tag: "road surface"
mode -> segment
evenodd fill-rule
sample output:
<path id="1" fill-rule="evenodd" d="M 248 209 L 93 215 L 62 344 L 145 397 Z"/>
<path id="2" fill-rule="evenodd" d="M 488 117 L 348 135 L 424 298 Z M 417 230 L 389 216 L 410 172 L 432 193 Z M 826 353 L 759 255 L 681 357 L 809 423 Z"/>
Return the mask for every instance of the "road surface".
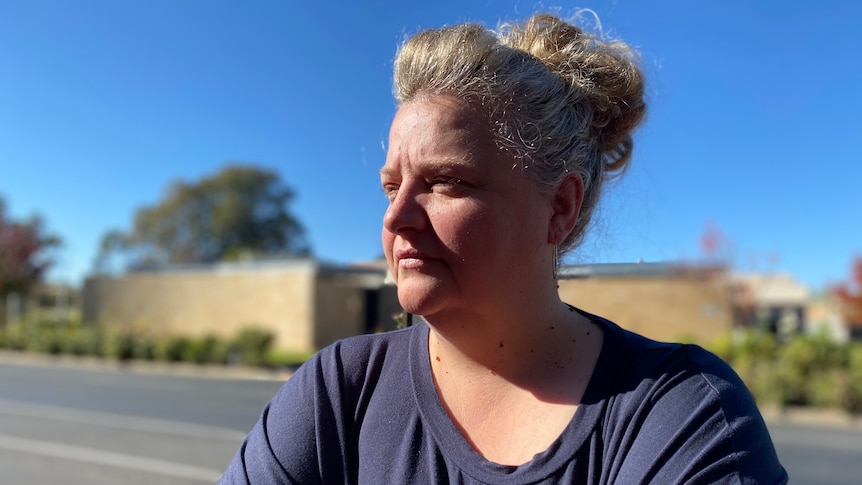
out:
<path id="1" fill-rule="evenodd" d="M 262 407 L 282 383 L 276 379 L 260 379 L 190 376 L 101 366 L 61 365 L 46 359 L 20 360 L 0 353 L 0 483 L 41 485 L 68 484 L 147 484 L 188 485 L 215 482 L 236 451 L 244 435 L 256 420 Z M 791 483 L 803 485 L 862 484 L 862 427 L 796 423 L 773 419 L 768 423 L 781 460 L 791 475 Z"/>

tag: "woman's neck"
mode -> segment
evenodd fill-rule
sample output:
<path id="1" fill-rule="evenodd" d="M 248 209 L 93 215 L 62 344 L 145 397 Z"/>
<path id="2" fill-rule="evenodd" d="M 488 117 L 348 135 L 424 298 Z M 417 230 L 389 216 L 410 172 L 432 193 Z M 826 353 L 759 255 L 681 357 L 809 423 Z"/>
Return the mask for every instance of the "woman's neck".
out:
<path id="1" fill-rule="evenodd" d="M 429 353 L 432 369 L 436 377 L 438 372 L 455 373 L 462 379 L 468 379 L 473 382 L 505 383 L 545 395 L 554 400 L 564 398 L 556 394 L 560 382 L 569 382 L 570 377 L 582 375 L 586 366 L 590 372 L 601 347 L 601 331 L 584 316 L 557 299 L 542 310 L 527 314 L 516 308 L 504 309 L 496 308 L 482 314 L 436 315 L 426 319 L 431 329 L 429 337 Z"/>
<path id="2" fill-rule="evenodd" d="M 459 320 L 431 318 L 427 320 L 431 329 L 428 343 L 430 366 L 439 397 L 453 422 L 468 442 L 481 454 L 493 462 L 510 465 L 522 464 L 549 446 L 569 424 L 584 394 L 601 350 L 603 336 L 601 330 L 582 315 L 561 302 L 551 311 L 529 316 L 512 313 L 494 316 L 493 320 L 481 319 L 476 315 L 464 316 Z"/>

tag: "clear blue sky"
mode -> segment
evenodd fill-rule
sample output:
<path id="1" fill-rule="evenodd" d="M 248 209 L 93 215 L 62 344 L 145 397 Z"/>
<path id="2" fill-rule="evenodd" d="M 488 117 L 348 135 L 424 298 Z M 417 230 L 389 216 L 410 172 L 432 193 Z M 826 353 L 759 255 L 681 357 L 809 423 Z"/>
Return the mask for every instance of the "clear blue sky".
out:
<path id="1" fill-rule="evenodd" d="M 543 10 L 571 16 L 579 6 L 595 9 L 605 29 L 638 47 L 649 82 L 649 117 L 639 133 L 631 172 L 610 190 L 586 244 L 568 259 L 572 262 L 619 262 L 694 259 L 700 255 L 699 237 L 710 222 L 732 242 L 731 259 L 739 270 L 788 271 L 814 289 L 847 278 L 852 257 L 862 253 L 862 3 L 854 0 L 792 1 L 583 1 L 566 4 L 524 1 L 364 1 L 76 0 L 4 0 L 0 2 L 0 192 L 13 216 L 22 218 L 38 212 L 65 241 L 51 278 L 76 283 L 89 271 L 101 237 L 109 228 L 129 229 L 136 208 L 156 203 L 174 179 L 192 181 L 214 173 L 228 161 L 246 161 L 277 170 L 299 195 L 292 209 L 306 227 L 317 256 L 338 263 L 379 257 L 380 221 L 386 202 L 378 186 L 389 122 L 395 113 L 390 88 L 392 59 L 399 41 L 416 30 L 470 20 L 492 25 Z"/>

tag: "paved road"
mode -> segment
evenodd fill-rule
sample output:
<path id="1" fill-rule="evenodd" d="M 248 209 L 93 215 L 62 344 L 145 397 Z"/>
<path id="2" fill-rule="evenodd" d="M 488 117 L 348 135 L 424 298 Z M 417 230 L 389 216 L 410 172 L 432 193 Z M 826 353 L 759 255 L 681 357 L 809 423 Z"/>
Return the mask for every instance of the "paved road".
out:
<path id="1" fill-rule="evenodd" d="M 137 371 L 13 363 L 0 358 L 0 483 L 44 485 L 65 484 L 150 484 L 187 485 L 214 482 L 234 454 L 245 433 L 254 423 L 263 405 L 281 384 L 275 380 L 228 379 L 141 373 Z M 791 483 L 803 485 L 862 484 L 862 428 L 799 424 L 791 422 L 771 421 L 770 428 L 781 458 L 792 477 Z"/>
<path id="2" fill-rule="evenodd" d="M 770 430 L 781 461 L 789 473 L 792 484 L 809 485 L 862 485 L 862 429 L 858 426 L 840 428 L 832 424 L 819 426 L 810 424 L 803 425 L 774 422 L 769 422 Z"/>
<path id="3" fill-rule="evenodd" d="M 221 379 L 149 375 L 129 371 L 0 364 L 0 483 L 44 485 L 63 484 L 150 484 L 183 485 L 215 482 L 236 451 L 246 432 L 254 423 L 262 407 L 279 386 L 279 382 L 242 379 Z"/>

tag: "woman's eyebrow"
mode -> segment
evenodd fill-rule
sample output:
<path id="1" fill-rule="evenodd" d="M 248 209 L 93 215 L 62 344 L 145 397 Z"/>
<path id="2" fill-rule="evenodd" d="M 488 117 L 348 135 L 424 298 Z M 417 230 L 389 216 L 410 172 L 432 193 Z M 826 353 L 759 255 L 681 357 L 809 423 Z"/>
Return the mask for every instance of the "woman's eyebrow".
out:
<path id="1" fill-rule="evenodd" d="M 399 174 L 399 171 L 393 168 L 388 166 L 385 166 L 381 168 L 379 172 L 381 177 L 391 177 L 395 176 Z"/>
<path id="2" fill-rule="evenodd" d="M 434 166 L 421 166 L 416 168 L 419 170 L 427 169 L 438 170 L 450 170 L 455 169 L 460 170 L 464 170 L 473 168 L 470 163 L 469 159 L 457 158 L 448 159 L 432 160 Z M 400 175 L 400 170 L 394 168 L 389 166 L 384 166 L 379 170 L 381 177 L 392 177 Z"/>

